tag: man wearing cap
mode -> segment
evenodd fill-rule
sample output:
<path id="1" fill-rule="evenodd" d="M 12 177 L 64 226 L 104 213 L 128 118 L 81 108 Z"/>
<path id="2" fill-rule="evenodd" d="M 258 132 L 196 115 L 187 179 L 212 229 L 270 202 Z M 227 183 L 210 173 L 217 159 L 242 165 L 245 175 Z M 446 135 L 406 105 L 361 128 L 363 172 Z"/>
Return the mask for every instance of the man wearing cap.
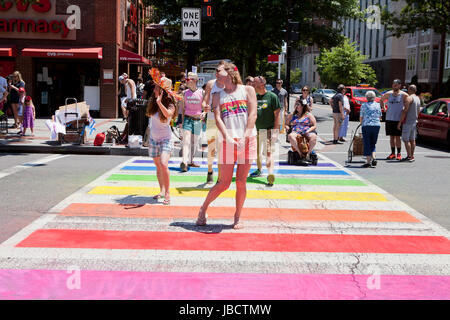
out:
<path id="1" fill-rule="evenodd" d="M 184 93 L 184 100 L 182 108 L 183 112 L 182 114 L 183 142 L 183 159 L 180 166 L 181 172 L 187 172 L 188 167 L 199 167 L 199 165 L 195 164 L 193 160 L 197 149 L 202 128 L 202 111 L 203 91 L 201 88 L 197 88 L 198 75 L 190 71 L 186 80 L 187 85 L 187 89 Z M 192 134 L 194 138 L 193 145 L 191 145 L 191 138 Z"/>
<path id="2" fill-rule="evenodd" d="M 127 105 L 128 102 L 137 98 L 136 88 L 136 84 L 133 80 L 128 78 L 128 75 L 125 73 L 119 77 L 119 81 L 125 88 L 125 92 L 126 96 L 121 98 L 121 106 L 124 118 L 128 118 L 128 110 L 126 109 Z"/>
<path id="3" fill-rule="evenodd" d="M 401 92 L 402 83 L 400 79 L 395 79 L 392 84 L 393 90 L 386 92 L 381 98 L 380 105 L 383 111 L 386 112 L 386 120 L 385 126 L 386 128 L 386 135 L 390 136 L 390 140 L 391 154 L 387 158 L 387 160 L 394 160 L 392 159 L 402 160 L 401 151 L 401 139 L 402 133 L 400 120 L 401 118 L 402 112 L 406 104 L 408 98 L 408 94 L 402 91 Z M 385 108 L 385 103 L 386 99 L 388 108 L 387 112 Z M 397 147 L 397 156 L 395 153 Z"/>

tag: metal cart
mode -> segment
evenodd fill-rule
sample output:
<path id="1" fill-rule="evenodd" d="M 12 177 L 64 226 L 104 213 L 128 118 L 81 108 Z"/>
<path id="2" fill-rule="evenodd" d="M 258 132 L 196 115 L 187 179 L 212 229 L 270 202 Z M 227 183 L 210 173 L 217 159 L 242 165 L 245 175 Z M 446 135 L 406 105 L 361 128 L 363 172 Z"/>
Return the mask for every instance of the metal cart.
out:
<path id="1" fill-rule="evenodd" d="M 0 115 L 0 134 L 8 134 L 8 118 L 6 113 L 4 113 Z"/>
<path id="2" fill-rule="evenodd" d="M 348 159 L 345 163 L 352 163 L 353 157 L 356 156 L 363 156 L 364 154 L 364 148 L 363 141 L 362 132 L 359 132 L 361 128 L 361 124 L 359 124 L 357 128 L 352 132 L 352 138 L 349 146 L 348 153 Z"/>
<path id="3" fill-rule="evenodd" d="M 80 113 L 78 109 L 78 103 L 76 98 L 66 98 L 65 102 L 64 119 L 65 119 L 64 124 L 66 127 L 66 134 L 58 133 L 58 144 L 67 143 L 71 143 L 76 145 L 80 145 L 85 143 L 86 133 L 85 127 L 89 125 L 89 120 L 86 118 L 80 118 Z M 75 102 L 75 108 L 76 112 L 67 112 L 68 102 L 70 101 Z M 76 120 L 68 121 L 68 116 L 74 116 Z"/>

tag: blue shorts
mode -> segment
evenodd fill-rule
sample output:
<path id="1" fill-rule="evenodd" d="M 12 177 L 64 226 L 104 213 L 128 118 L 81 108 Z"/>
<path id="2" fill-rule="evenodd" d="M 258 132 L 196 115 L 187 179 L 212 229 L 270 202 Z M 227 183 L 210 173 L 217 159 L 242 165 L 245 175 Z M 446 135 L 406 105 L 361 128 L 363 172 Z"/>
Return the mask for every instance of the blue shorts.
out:
<path id="1" fill-rule="evenodd" d="M 196 135 L 200 135 L 202 130 L 202 125 L 203 125 L 201 120 L 199 120 L 186 116 L 185 116 L 183 124 L 183 130 L 185 130 L 189 131 L 193 134 Z"/>
<path id="2" fill-rule="evenodd" d="M 170 155 L 172 152 L 174 147 L 173 146 L 173 142 L 170 140 L 155 141 L 151 139 L 149 139 L 149 157 L 154 158 L 156 158 L 161 157 L 162 153 L 167 153 Z"/>

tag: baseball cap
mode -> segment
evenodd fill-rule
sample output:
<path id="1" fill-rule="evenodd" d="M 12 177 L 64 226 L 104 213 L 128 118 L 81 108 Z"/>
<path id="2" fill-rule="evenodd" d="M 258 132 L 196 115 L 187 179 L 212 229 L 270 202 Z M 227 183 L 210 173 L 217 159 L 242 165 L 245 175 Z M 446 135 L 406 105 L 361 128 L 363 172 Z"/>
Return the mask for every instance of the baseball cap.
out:
<path id="1" fill-rule="evenodd" d="M 402 84 L 402 81 L 400 79 L 396 79 L 392 82 L 395 84 Z"/>

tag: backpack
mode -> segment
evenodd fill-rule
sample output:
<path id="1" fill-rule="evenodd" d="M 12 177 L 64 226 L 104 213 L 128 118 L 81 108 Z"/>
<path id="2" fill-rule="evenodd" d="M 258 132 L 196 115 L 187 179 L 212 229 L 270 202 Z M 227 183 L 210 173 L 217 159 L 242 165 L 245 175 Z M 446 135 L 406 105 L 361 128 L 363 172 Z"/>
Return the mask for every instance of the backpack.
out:
<path id="1" fill-rule="evenodd" d="M 94 141 L 94 146 L 102 146 L 103 142 L 104 144 L 105 138 L 105 133 L 98 133 L 96 136 L 96 137 Z"/>
<path id="2" fill-rule="evenodd" d="M 112 126 L 113 127 L 109 127 L 111 128 L 107 130 L 106 137 L 106 143 L 112 143 L 114 139 L 117 142 L 115 143 L 119 143 L 120 139 L 120 132 L 116 126 Z"/>

